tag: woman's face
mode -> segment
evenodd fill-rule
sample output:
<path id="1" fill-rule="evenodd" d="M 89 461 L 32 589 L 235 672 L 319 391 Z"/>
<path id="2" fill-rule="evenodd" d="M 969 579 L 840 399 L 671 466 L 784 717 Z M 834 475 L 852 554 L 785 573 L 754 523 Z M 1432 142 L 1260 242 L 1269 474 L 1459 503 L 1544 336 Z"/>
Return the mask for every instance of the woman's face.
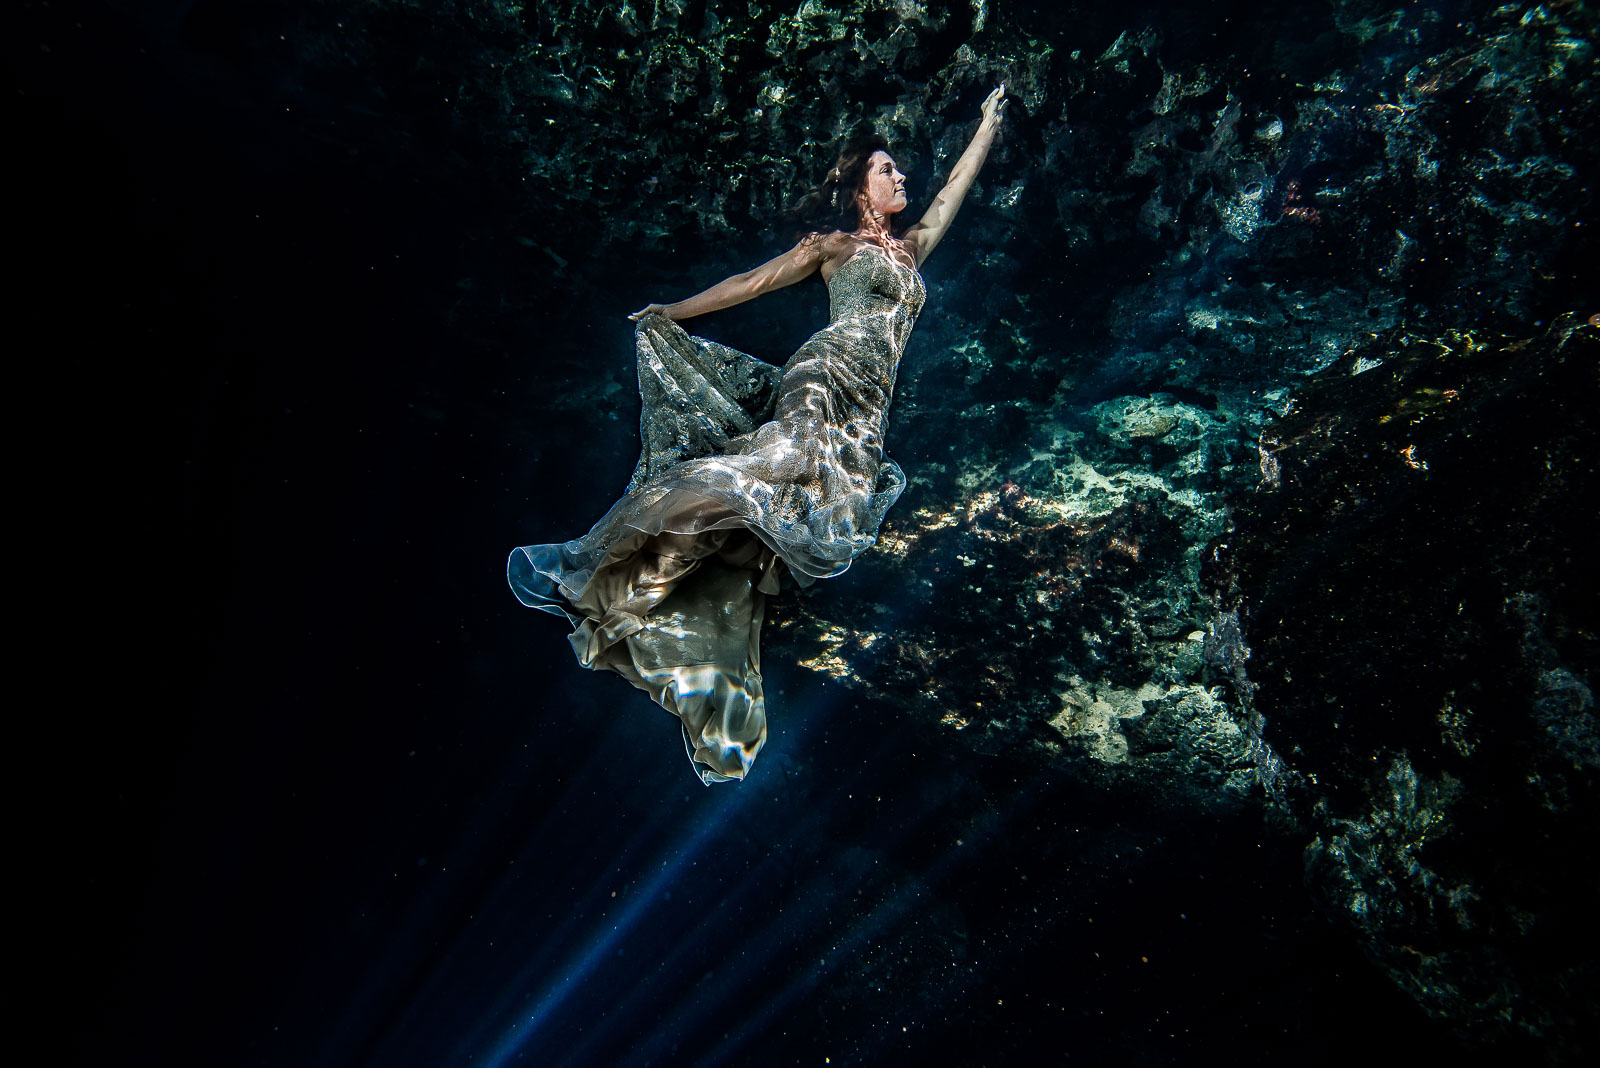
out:
<path id="1" fill-rule="evenodd" d="M 898 170 L 893 160 L 886 152 L 880 150 L 874 152 L 870 158 L 865 186 L 863 191 L 869 208 L 880 215 L 888 216 L 903 210 L 907 205 L 904 189 L 905 176 Z"/>

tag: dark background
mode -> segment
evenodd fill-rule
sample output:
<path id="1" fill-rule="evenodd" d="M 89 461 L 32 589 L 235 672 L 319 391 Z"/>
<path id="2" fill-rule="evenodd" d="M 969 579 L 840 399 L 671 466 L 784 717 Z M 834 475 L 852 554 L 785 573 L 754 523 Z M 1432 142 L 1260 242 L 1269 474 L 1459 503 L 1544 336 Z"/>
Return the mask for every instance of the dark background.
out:
<path id="1" fill-rule="evenodd" d="M 457 128 L 414 114 L 409 145 L 330 150 L 325 100 L 302 109 L 287 5 L 24 5 L 7 45 L 5 94 L 14 215 L 20 422 L 43 418 L 50 464 L 20 464 L 28 492 L 60 499 L 42 533 L 81 578 L 67 606 L 40 607 L 34 625 L 67 633 L 50 703 L 23 725 L 13 752 L 18 878 L 37 893 L 17 1009 L 70 1009 L 57 1041 L 72 1064 L 490 1064 L 516 1020 L 547 1008 L 522 1063 L 616 1063 L 628 1049 L 655 1063 L 1030 1063 L 1044 1058 L 1170 1064 L 1291 1057 L 1302 1062 L 1482 1057 L 1420 1011 L 1310 905 L 1297 849 L 1255 815 L 1128 822 L 1094 794 L 1046 770 L 977 755 L 773 656 L 767 683 L 784 708 L 759 781 L 705 791 L 684 766 L 675 725 L 613 680 L 576 670 L 555 623 L 514 604 L 499 563 L 517 541 L 580 532 L 624 483 L 634 440 L 626 419 L 602 440 L 582 416 L 529 423 L 519 399 L 597 364 L 627 385 L 631 306 L 662 298 L 627 255 L 606 261 L 616 291 L 564 292 L 551 257 L 482 238 L 517 207 Z M 543 294 L 494 317 L 483 286 Z M 787 315 L 814 316 L 821 296 L 809 291 Z"/>

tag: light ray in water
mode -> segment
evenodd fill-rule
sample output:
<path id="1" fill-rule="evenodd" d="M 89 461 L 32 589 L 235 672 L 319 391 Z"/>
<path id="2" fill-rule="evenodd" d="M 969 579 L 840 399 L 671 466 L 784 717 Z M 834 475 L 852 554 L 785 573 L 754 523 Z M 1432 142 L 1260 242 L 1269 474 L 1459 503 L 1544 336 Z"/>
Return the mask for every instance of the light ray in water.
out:
<path id="1" fill-rule="evenodd" d="M 602 962 L 610 956 L 617 945 L 630 935 L 643 915 L 658 903 L 661 895 L 720 832 L 729 815 L 742 805 L 736 795 L 720 806 L 712 817 L 702 821 L 691 840 L 661 866 L 654 876 L 632 896 L 629 902 L 600 935 L 577 950 L 555 970 L 555 975 L 537 996 L 534 1009 L 524 1018 L 510 1025 L 484 1062 L 488 1068 L 499 1068 L 515 1058 L 570 997 L 576 992 Z"/>
<path id="2" fill-rule="evenodd" d="M 694 834 L 686 841 L 679 841 L 650 863 L 656 874 L 630 894 L 630 901 L 618 914 L 602 919 L 595 934 L 552 969 L 542 954 L 525 964 L 494 1007 L 483 1013 L 484 1027 L 504 1026 L 484 1060 L 475 1054 L 483 1047 L 482 1027 L 460 1044 L 458 1060 L 501 1068 L 535 1047 L 539 1036 L 569 1002 L 640 928 L 642 922 L 694 865 L 711 852 L 740 815 L 762 800 L 747 782 L 703 793 L 695 807 Z M 788 708 L 785 733 L 789 745 L 803 745 L 816 723 L 825 721 L 828 708 L 814 705 Z M 672 948 L 656 958 L 658 974 L 702 940 L 721 912 L 711 907 L 697 926 L 685 925 L 684 932 Z M 497 1024 L 511 1014 L 509 1004 L 542 979 L 531 1010 L 520 1010 L 510 1025 Z M 740 891 L 778 860 L 774 858 L 763 863 L 722 898 L 723 902 L 737 899 Z M 551 1051 L 548 1062 L 571 1062 L 582 1053 L 577 1050 Z M 649 838 L 657 842 L 670 837 L 660 820 L 652 820 Z M 644 976 L 629 985 L 630 1001 L 651 985 Z M 823 813 L 810 812 L 806 824 L 823 822 Z M 670 806 L 661 806 L 664 821 L 675 818 Z"/>
<path id="3" fill-rule="evenodd" d="M 558 951 L 561 942 L 551 938 L 518 967 L 517 973 L 502 984 L 502 991 L 479 1016 L 482 1022 L 457 1045 L 469 1050 L 480 1048 L 485 1032 L 494 1029 L 499 1021 L 516 1011 L 512 1007 L 529 987 L 554 970 L 551 961 Z M 626 844 L 605 858 L 605 863 L 594 868 L 597 872 L 646 870 L 658 862 L 645 863 L 635 858 L 650 844 L 670 839 L 673 828 L 673 812 L 669 806 L 660 806 L 653 817 L 639 825 Z M 526 909 L 516 898 L 526 894 L 526 886 L 508 873 L 486 902 L 481 910 L 514 917 Z M 530 838 L 518 859 L 525 873 L 547 863 L 554 835 L 541 831 Z M 569 909 L 572 914 L 584 914 L 594 910 L 602 899 L 603 884 L 597 876 L 580 899 L 570 902 Z M 590 940 L 607 938 L 603 931 L 616 932 L 622 920 L 603 915 L 591 923 Z M 661 870 L 636 900 L 645 903 L 659 888 L 657 884 L 671 879 L 666 869 L 673 864 L 672 859 L 658 861 Z M 440 967 L 430 981 L 430 987 L 455 981 L 455 975 L 449 967 Z M 560 968 L 570 972 L 587 953 L 575 949 Z M 421 1005 L 428 1001 L 429 989 L 416 999 Z M 636 917 L 628 916 L 628 922 L 636 922 Z"/>
<path id="4" fill-rule="evenodd" d="M 649 1040 L 632 1046 L 630 1058 L 639 1063 L 655 1063 L 668 1054 L 679 1035 L 690 1033 L 725 1003 L 724 991 L 746 988 L 753 974 L 768 965 L 784 943 L 790 942 L 821 922 L 854 884 L 828 871 L 786 899 L 783 922 L 768 922 L 749 938 L 741 941 L 739 956 L 722 961 L 713 994 L 691 983 L 683 983 L 678 990 L 691 992 L 685 1002 L 667 1014 L 674 1025 L 659 1027 Z M 711 942 L 726 928 L 728 915 L 734 914 L 739 902 L 752 900 L 752 893 L 781 861 L 774 855 L 760 865 L 724 894 L 716 907 L 705 909 L 697 926 L 686 928 L 674 947 L 611 1008 L 619 1019 L 636 1019 L 662 1004 L 657 988 L 674 981 L 674 972 L 692 965 L 692 951 Z M 609 1036 L 592 1032 L 589 1038 L 563 1056 L 566 1063 L 603 1063 L 589 1055 L 594 1044 Z M 794 826 L 800 835 L 812 833 L 827 823 L 823 813 L 813 810 Z"/>
<path id="5" fill-rule="evenodd" d="M 716 845 L 739 814 L 760 801 L 748 783 L 714 791 L 706 797 L 691 838 L 665 851 L 643 870 L 655 870 L 645 884 L 629 892 L 629 903 L 618 913 L 599 920 L 594 933 L 553 968 L 545 952 L 530 959 L 481 1018 L 485 1023 L 458 1045 L 462 1059 L 500 1068 L 539 1048 L 539 1037 L 603 974 L 604 966 L 640 932 L 647 918 L 693 866 Z M 808 938 L 824 926 L 854 880 L 840 881 L 836 870 L 799 888 L 784 904 L 789 913 L 783 924 L 766 924 L 737 961 L 724 962 L 713 985 L 678 989 L 682 1003 L 666 1014 L 669 1021 L 634 1046 L 629 1056 L 642 1061 L 669 1054 L 677 1038 L 693 1033 L 778 954 L 784 945 Z M 761 864 L 720 895 L 718 904 L 705 909 L 699 922 L 685 925 L 674 944 L 653 955 L 650 974 L 635 976 L 607 1007 L 625 1019 L 631 1010 L 647 1012 L 662 982 L 683 967 L 752 888 L 770 876 L 776 857 Z M 857 922 L 824 966 L 823 975 L 840 967 L 852 951 L 903 918 L 919 899 L 912 893 L 899 894 Z M 814 726 L 827 721 L 832 702 L 784 708 L 786 746 L 803 747 Z M 809 837 L 832 819 L 844 803 L 848 789 L 836 782 L 823 804 L 812 807 L 787 830 L 786 837 Z M 756 1023 L 748 1020 L 734 1035 L 746 1041 L 777 1014 L 816 985 L 797 979 L 768 1000 Z M 550 1063 L 585 1063 L 611 1035 L 601 1029 L 570 1048 L 542 1051 Z M 486 1027 L 504 1027 L 484 1061 L 472 1053 L 483 1048 Z M 537 984 L 532 1010 L 510 1008 Z M 649 839 L 659 841 L 668 834 L 653 821 Z M 919 618 L 932 608 L 920 603 L 909 615 Z M 884 737 L 885 750 L 901 744 L 899 737 Z M 956 858 L 949 858 L 934 877 L 942 878 Z M 513 1014 L 518 1018 L 509 1024 L 495 1024 Z M 869 757 L 864 766 L 879 766 Z"/>
<path id="6" fill-rule="evenodd" d="M 387 939 L 387 949 L 340 1011 L 338 1025 L 311 1064 L 332 1066 L 352 1063 L 386 997 L 427 955 L 426 947 L 436 939 L 440 920 L 458 910 L 450 900 L 455 887 L 443 881 L 433 881 L 417 893 L 400 928 Z M 538 862 L 543 845 L 561 821 L 560 813 L 572 809 L 593 786 L 580 776 L 571 779 L 518 858 L 478 910 L 487 913 L 515 884 L 518 864 L 524 872 Z M 475 817 L 455 838 L 451 851 L 438 859 L 440 869 L 461 870 L 469 868 L 481 841 L 492 836 L 499 804 L 484 804 Z M 452 952 L 432 968 L 418 990 L 404 999 L 405 1006 L 427 1005 L 454 977 L 452 970 L 458 952 Z M 392 1032 L 378 1038 L 370 1063 L 385 1063 L 392 1047 L 406 1043 L 403 1035 Z M 495 801 L 512 802 L 519 795 L 521 781 L 508 775 L 499 780 L 493 794 Z M 615 854 L 619 863 L 625 863 L 648 839 L 651 823 Z M 602 745 L 624 744 L 627 736 L 620 723 L 612 723 L 602 737 Z M 543 725 L 531 730 L 529 743 L 538 743 Z M 403 1020 L 413 1014 L 402 1010 L 397 1016 Z"/>
<path id="7" fill-rule="evenodd" d="M 506 999 L 516 997 L 541 975 L 549 975 L 534 1000 L 534 1007 L 508 1026 L 483 1062 L 491 1068 L 500 1068 L 524 1053 L 567 1003 L 638 929 L 647 915 L 696 863 L 709 853 L 743 811 L 762 800 L 749 784 L 739 784 L 709 792 L 697 808 L 696 829 L 688 841 L 678 843 L 652 864 L 656 873 L 643 885 L 630 892 L 630 901 L 621 912 L 602 921 L 603 929 L 553 969 L 546 969 L 541 961 L 529 963 L 499 1002 L 502 1007 L 485 1015 L 490 1019 L 504 1019 Z M 814 709 L 790 708 L 786 733 L 790 744 L 800 744 L 823 713 Z M 697 943 L 719 912 L 713 907 L 695 928 L 688 926 L 674 948 L 660 957 L 661 962 L 673 960 Z M 766 870 L 770 860 L 740 882 L 742 888 Z M 565 1051 L 552 1058 L 566 1061 L 579 1051 Z M 724 895 L 724 901 L 738 898 L 739 887 Z M 823 816 L 814 812 L 806 822 L 819 822 Z M 667 836 L 662 830 L 650 834 L 657 841 Z M 462 1044 L 465 1052 L 479 1043 Z"/>
<path id="8" fill-rule="evenodd" d="M 763 1034 L 770 1022 L 848 962 L 854 960 L 881 935 L 905 918 L 918 903 L 925 903 L 925 895 L 914 891 L 934 889 L 957 869 L 980 861 L 982 847 L 949 852 L 919 876 L 914 886 L 899 890 L 859 919 L 814 969 L 801 970 L 787 985 L 766 1000 L 760 1012 L 738 1023 L 701 1064 L 712 1066 L 733 1058 L 743 1044 Z M 986 813 L 982 825 L 966 832 L 977 842 L 995 842 L 1005 827 L 1031 808 L 1040 793 L 1037 784 L 1020 792 L 1003 809 Z M 864 1058 L 864 1063 L 873 1063 L 872 1058 Z"/>
<path id="9" fill-rule="evenodd" d="M 655 1064 L 670 1056 L 681 1037 L 692 1035 L 726 1009 L 729 998 L 754 982 L 786 946 L 811 938 L 837 918 L 839 907 L 850 902 L 851 892 L 870 871 L 846 866 L 830 868 L 784 898 L 785 921 L 768 923 L 747 938 L 738 957 L 721 962 L 714 983 L 683 984 L 678 995 L 684 999 L 662 1015 L 666 1021 L 629 1050 L 628 1063 Z M 731 1029 L 710 1053 L 709 1064 L 731 1055 L 743 1042 L 758 1036 L 775 1017 L 860 953 L 861 949 L 902 920 L 926 896 L 906 887 L 860 918 L 818 964 L 763 1001 L 762 1011 Z M 619 1008 L 620 1018 L 631 1018 L 629 1010 L 647 1005 L 658 977 L 671 972 L 670 962 L 713 933 L 733 903 L 745 899 L 746 888 L 763 874 L 758 868 L 723 896 L 721 908 L 711 908 L 698 928 L 687 931 L 672 954 L 665 958 L 653 976 L 642 979 Z M 857 772 L 858 782 L 835 782 L 822 796 L 828 800 L 812 807 L 787 832 L 790 837 L 806 841 L 834 820 L 852 789 L 860 793 L 869 788 L 870 771 Z M 946 878 L 953 869 L 975 862 L 982 850 L 972 849 L 948 855 L 915 882 L 924 889 Z M 990 812 L 974 833 L 978 839 L 987 839 L 1015 814 L 1015 803 L 1002 812 Z M 883 767 L 904 739 L 892 734 L 884 736 L 879 752 L 862 763 L 865 768 Z M 599 1063 L 584 1056 L 602 1037 L 594 1035 L 564 1057 L 564 1063 Z M 905 614 L 915 623 L 934 610 L 926 601 Z M 916 832 L 910 827 L 880 844 L 886 849 Z"/>
<path id="10" fill-rule="evenodd" d="M 868 855 L 854 851 L 783 898 L 784 920 L 755 927 L 741 939 L 739 954 L 718 961 L 714 982 L 691 982 L 673 973 L 691 964 L 692 951 L 714 937 L 777 860 L 769 860 L 724 893 L 718 905 L 704 910 L 699 926 L 685 929 L 676 946 L 618 1002 L 609 1007 L 619 1019 L 636 1020 L 653 1009 L 666 1021 L 628 1049 L 627 1063 L 651 1064 L 670 1057 L 681 1038 L 693 1035 L 726 1010 L 730 998 L 750 989 L 788 946 L 808 940 L 828 926 L 851 901 L 853 891 L 872 875 L 873 864 L 866 863 Z M 860 947 L 898 922 L 924 897 L 914 889 L 898 893 L 856 923 L 830 950 L 817 975 L 826 975 L 854 957 Z M 822 795 L 827 801 L 809 807 L 791 828 L 794 835 L 805 840 L 833 821 L 852 788 L 859 790 L 864 784 L 840 783 Z M 815 986 L 816 979 L 806 984 L 792 983 L 764 1004 L 759 1025 L 745 1024 L 718 1041 L 718 1050 L 732 1050 L 735 1039 L 752 1037 L 765 1022 Z M 594 1047 L 615 1036 L 593 1032 L 582 1044 L 561 1054 L 562 1064 L 615 1063 L 601 1059 L 605 1051 Z M 681 1000 L 663 1012 L 663 983 Z M 886 737 L 880 757 L 900 742 Z M 947 873 L 955 860 L 937 867 L 938 878 Z M 881 767 L 881 762 L 868 758 L 865 767 Z M 971 863 L 975 855 L 964 855 L 961 863 Z M 917 887 L 927 887 L 927 882 L 919 877 Z"/>

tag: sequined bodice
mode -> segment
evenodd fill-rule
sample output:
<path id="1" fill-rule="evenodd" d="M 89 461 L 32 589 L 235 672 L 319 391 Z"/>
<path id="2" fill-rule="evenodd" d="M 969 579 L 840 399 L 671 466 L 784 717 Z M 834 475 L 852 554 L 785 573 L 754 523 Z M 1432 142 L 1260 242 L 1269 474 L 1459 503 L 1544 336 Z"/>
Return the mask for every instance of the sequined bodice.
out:
<path id="1" fill-rule="evenodd" d="M 893 259 L 887 251 L 876 245 L 864 245 L 844 261 L 828 281 L 830 297 L 830 326 L 850 321 L 881 335 L 893 345 L 897 359 L 925 299 L 926 290 L 919 272 Z"/>

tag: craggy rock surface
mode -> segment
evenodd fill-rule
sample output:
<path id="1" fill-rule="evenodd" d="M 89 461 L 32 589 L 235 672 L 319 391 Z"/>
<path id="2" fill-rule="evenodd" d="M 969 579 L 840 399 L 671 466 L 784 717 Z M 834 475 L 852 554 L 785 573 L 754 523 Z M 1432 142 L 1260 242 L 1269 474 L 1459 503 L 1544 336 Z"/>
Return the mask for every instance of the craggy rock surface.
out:
<path id="1" fill-rule="evenodd" d="M 1357 932 L 1375 959 L 1430 1011 L 1491 1035 L 1508 1026 L 1547 1038 L 1567 1056 L 1596 1028 L 1593 902 L 1600 883 L 1586 866 L 1568 867 L 1596 813 L 1600 739 L 1590 684 L 1597 664 L 1596 565 L 1585 544 L 1597 491 L 1593 452 L 1600 329 L 1568 315 L 1532 338 L 1460 333 L 1367 346 L 1297 392 L 1292 410 L 1260 436 L 1262 485 L 1240 497 L 1207 567 L 1224 605 L 1238 611 L 1251 638 L 1254 703 L 1316 804 L 1309 821 L 1318 834 L 1307 851 L 1308 884 Z"/>
<path id="2" fill-rule="evenodd" d="M 534 264 L 608 285 L 612 249 L 625 248 L 673 290 L 788 238 L 771 232 L 777 211 L 825 169 L 838 134 L 867 123 L 891 137 L 917 203 L 925 203 L 975 122 L 977 101 L 999 80 L 1014 94 L 1007 128 L 963 217 L 963 244 L 932 267 L 934 311 L 953 333 L 925 351 L 947 353 L 966 340 L 968 372 L 1004 367 L 1020 354 L 1032 368 L 1114 342 L 1121 361 L 1085 360 L 1080 370 L 1148 390 L 1165 382 L 1216 392 L 1256 389 L 1264 377 L 1326 365 L 1355 340 L 1425 308 L 1467 324 L 1520 322 L 1580 300 L 1581 221 L 1595 195 L 1583 176 L 1595 119 L 1593 15 L 1581 5 L 1483 4 L 1395 7 L 1378 3 L 1298 4 L 1231 20 L 1226 11 L 883 0 L 783 4 L 646 2 L 547 4 L 324 0 L 302 16 L 305 69 L 284 95 L 322 117 L 329 142 L 385 165 L 397 139 L 420 145 L 484 183 L 516 185 L 526 197 L 522 216 L 498 217 L 484 241 L 504 242 Z M 233 37 L 209 4 L 190 13 L 190 34 L 227 55 Z M 985 397 L 1017 399 L 1011 376 L 983 374 Z M 367 89 L 348 101 L 351 71 Z M 482 144 L 502 146 L 483 170 Z"/>
<path id="3" fill-rule="evenodd" d="M 1595 557 L 1584 549 L 1595 512 L 1597 136 L 1596 13 L 1586 3 L 1289 3 L 1233 19 L 1230 6 L 873 0 L 511 3 L 486 0 L 323 0 L 296 10 L 298 67 L 275 90 L 337 151 L 377 174 L 421 153 L 438 162 L 417 198 L 482 192 L 481 214 L 461 250 L 454 317 L 502 361 L 506 394 L 531 427 L 584 443 L 595 469 L 625 480 L 635 408 L 625 311 L 690 293 L 785 246 L 775 215 L 827 166 L 835 137 L 865 122 L 891 137 L 917 204 L 926 202 L 975 123 L 979 99 L 999 80 L 1014 94 L 1005 130 L 951 237 L 926 268 L 931 297 L 902 369 L 890 447 L 913 480 L 874 550 L 842 578 L 775 602 L 765 656 L 805 665 L 892 707 L 940 749 L 1055 765 L 1134 812 L 1261 813 L 1304 854 L 1308 894 L 1429 1012 L 1477 1039 L 1533 1038 L 1554 1060 L 1578 1055 L 1595 1031 L 1594 878 L 1582 863 L 1597 814 Z M 695 330 L 780 361 L 815 323 L 821 296 L 811 289 L 698 321 Z M 186 13 L 184 41 L 223 65 L 263 63 L 219 2 Z M 561 327 L 536 314 L 552 291 L 568 303 Z M 613 492 L 596 477 L 585 507 Z"/>

